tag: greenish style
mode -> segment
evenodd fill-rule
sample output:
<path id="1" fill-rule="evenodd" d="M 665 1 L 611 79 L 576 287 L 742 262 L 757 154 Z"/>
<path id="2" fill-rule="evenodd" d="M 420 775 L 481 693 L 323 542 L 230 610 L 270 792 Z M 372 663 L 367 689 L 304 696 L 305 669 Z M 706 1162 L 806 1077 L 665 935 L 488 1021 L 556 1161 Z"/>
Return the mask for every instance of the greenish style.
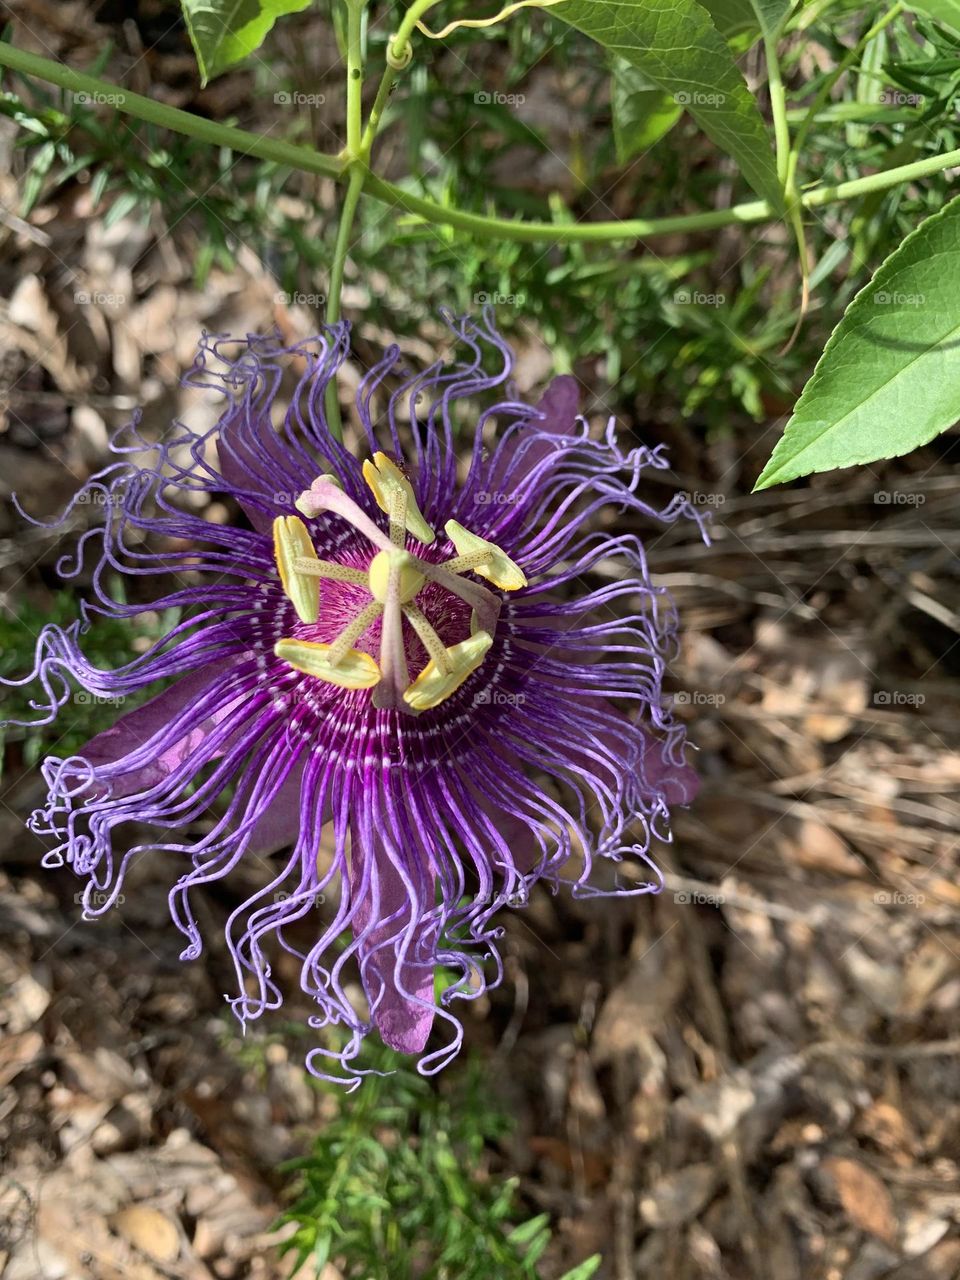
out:
<path id="1" fill-rule="evenodd" d="M 881 266 L 867 286 L 855 297 L 828 343 L 771 458 L 755 486 L 759 490 L 812 473 L 900 456 L 926 443 L 955 422 L 960 410 L 960 200 L 959 196 L 915 230 Z"/>

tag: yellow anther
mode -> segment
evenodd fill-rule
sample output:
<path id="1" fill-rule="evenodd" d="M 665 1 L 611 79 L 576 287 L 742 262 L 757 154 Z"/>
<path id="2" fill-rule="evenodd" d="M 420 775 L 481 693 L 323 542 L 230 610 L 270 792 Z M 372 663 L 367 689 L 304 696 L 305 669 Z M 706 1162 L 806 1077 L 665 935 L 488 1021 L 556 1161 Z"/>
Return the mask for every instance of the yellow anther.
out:
<path id="1" fill-rule="evenodd" d="M 404 510 L 403 525 L 413 536 L 426 545 L 435 542 L 435 534 L 426 522 L 417 505 L 411 484 L 395 464 L 383 452 L 376 452 L 372 459 L 363 462 L 363 475 L 381 510 L 390 515 L 400 507 Z"/>
<path id="2" fill-rule="evenodd" d="M 411 686 L 403 694 L 404 701 L 416 712 L 434 708 L 450 697 L 481 664 L 492 643 L 492 636 L 483 630 L 447 649 L 446 653 L 450 669 L 446 672 L 441 671 L 433 659 L 428 662 Z"/>
<path id="3" fill-rule="evenodd" d="M 402 550 L 379 552 L 370 563 L 368 574 L 369 589 L 375 600 L 384 605 L 387 601 L 390 583 L 391 568 L 395 570 L 400 603 L 405 604 L 414 599 L 425 582 L 425 577 L 417 568 L 417 558 Z"/>
<path id="4" fill-rule="evenodd" d="M 330 661 L 331 645 L 304 641 L 292 638 L 283 638 L 275 644 L 274 651 L 276 656 L 297 670 L 339 687 L 350 689 L 360 689 L 374 687 L 380 681 L 380 670 L 375 660 L 367 653 L 351 648 L 334 666 Z"/>
<path id="5" fill-rule="evenodd" d="M 470 569 L 505 591 L 514 591 L 527 586 L 527 578 L 519 566 L 494 544 L 468 531 L 455 520 L 449 520 L 445 526 L 445 532 L 454 545 L 458 553 L 457 559 L 449 562 L 444 566 L 456 572 Z"/>
<path id="6" fill-rule="evenodd" d="M 311 573 L 305 572 L 296 566 L 298 559 L 313 562 L 319 561 L 305 524 L 297 516 L 281 517 L 275 519 L 273 526 L 275 558 L 284 592 L 290 600 L 302 622 L 313 623 L 318 620 L 319 608 L 320 578 Z"/>

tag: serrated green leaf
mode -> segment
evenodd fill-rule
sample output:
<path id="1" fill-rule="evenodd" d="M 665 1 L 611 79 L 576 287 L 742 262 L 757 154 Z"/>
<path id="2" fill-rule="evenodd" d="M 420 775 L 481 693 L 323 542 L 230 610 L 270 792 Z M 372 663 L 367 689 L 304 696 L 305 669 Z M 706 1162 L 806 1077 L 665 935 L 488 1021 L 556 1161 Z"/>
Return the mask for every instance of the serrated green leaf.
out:
<path id="1" fill-rule="evenodd" d="M 311 0 L 181 0 L 181 5 L 204 85 L 230 67 L 248 57 L 261 45 L 277 18 L 306 9 Z"/>
<path id="2" fill-rule="evenodd" d="M 834 331 L 756 487 L 755 491 L 813 473 L 900 456 L 927 442 L 960 419 L 960 200 L 959 196 L 913 231 L 880 267 L 866 287 L 857 294 Z"/>
<path id="3" fill-rule="evenodd" d="M 690 113 L 713 141 L 735 159 L 752 188 L 778 208 L 782 204 L 771 140 L 754 98 L 749 92 L 731 52 L 706 9 L 696 0 L 566 0 L 546 11 L 569 23 L 636 67 Z"/>

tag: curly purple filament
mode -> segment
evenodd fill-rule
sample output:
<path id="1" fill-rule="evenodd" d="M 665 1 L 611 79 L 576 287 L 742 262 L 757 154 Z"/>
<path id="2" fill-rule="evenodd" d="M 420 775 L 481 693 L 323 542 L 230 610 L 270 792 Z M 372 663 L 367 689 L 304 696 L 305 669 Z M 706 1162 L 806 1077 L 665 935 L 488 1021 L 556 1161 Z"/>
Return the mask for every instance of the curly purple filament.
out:
<path id="1" fill-rule="evenodd" d="M 477 997 L 501 977 L 494 917 L 502 905 L 524 903 L 534 881 L 569 882 L 575 895 L 655 892 L 660 876 L 647 855 L 651 837 L 668 838 L 668 805 L 689 803 L 697 785 L 661 686 L 676 624 L 670 599 L 651 583 L 640 539 L 596 521 L 604 507 L 665 524 L 696 515 L 681 495 L 659 511 L 638 495 L 645 471 L 668 467 L 661 449 L 620 449 L 612 420 L 602 440 L 591 440 L 572 377 L 557 377 L 536 407 L 502 399 L 474 418 L 471 436 L 458 440 L 457 415 L 508 382 L 513 356 L 488 319 L 447 321 L 469 356 L 445 369 L 439 362 L 389 395 L 382 385 L 400 357 L 391 349 L 360 385 L 356 405 L 371 456 L 383 450 L 403 466 L 424 519 L 438 531 L 451 519 L 500 548 L 522 571 L 528 585 L 509 594 L 464 571 L 464 591 L 492 590 L 498 601 L 491 645 L 479 665 L 441 703 L 415 715 L 378 702 L 370 688 L 341 688 L 294 669 L 274 653 L 279 639 L 306 634 L 329 641 L 371 596 L 356 582 L 322 582 L 318 624 L 305 628 L 279 579 L 270 528 L 324 474 L 385 534 L 388 525 L 357 459 L 326 430 L 323 393 L 349 351 L 346 324 L 286 351 L 265 337 L 204 339 L 188 382 L 227 391 L 231 402 L 216 427 L 200 435 L 179 423 L 160 445 L 142 439 L 136 422 L 112 444 L 121 459 L 87 482 L 103 503 L 107 524 L 82 536 L 76 557 L 59 565 L 64 578 L 79 575 L 90 539 L 103 539 L 87 613 L 130 618 L 148 606 L 115 602 L 104 585 L 112 573 L 179 577 L 179 585 L 149 608 L 186 610 L 185 618 L 147 652 L 112 672 L 92 667 L 80 648 L 81 624 L 43 629 L 31 678 L 43 685 L 48 723 L 70 695 L 70 679 L 95 696 L 123 697 L 172 676 L 170 687 L 93 739 L 79 757 L 44 761 L 48 800 L 29 825 L 57 843 L 43 861 L 86 877 L 85 912 L 97 916 L 114 905 L 131 860 L 148 850 L 167 850 L 180 866 L 169 899 L 172 920 L 188 941 L 182 957 L 198 957 L 202 943 L 190 892 L 227 876 L 243 859 L 264 859 L 272 879 L 231 914 L 225 929 L 241 992 L 230 1003 L 244 1022 L 282 1004 L 265 946 L 278 943 L 299 960 L 302 989 L 318 1006 L 310 1025 L 344 1029 L 346 1044 L 312 1049 L 307 1064 L 319 1076 L 333 1057 L 354 1084 L 361 1073 L 350 1065 L 373 1026 L 389 1046 L 417 1056 L 424 1075 L 440 1069 L 457 1052 L 463 1035 L 452 1002 Z M 319 559 L 365 571 L 375 548 L 335 510 L 303 518 Z M 469 634 L 470 605 L 429 580 L 415 599 L 444 646 Z M 228 527 L 193 516 L 181 499 L 192 491 L 235 497 L 251 528 Z M 318 894 L 334 904 L 309 951 L 291 939 L 289 926 L 316 911 Z M 597 872 L 600 862 L 640 858 L 651 878 L 623 886 Z M 281 423 L 270 420 L 291 357 L 303 374 Z M 428 658 L 416 635 L 404 628 L 402 646 L 413 678 Z M 442 532 L 422 557 L 438 565 L 458 554 Z M 373 622 L 356 645 L 375 657 L 386 620 Z M 128 823 L 157 833 L 131 849 L 119 830 Z M 600 561 L 616 561 L 623 575 L 588 583 Z M 440 965 L 453 977 L 437 1000 L 433 976 Z M 446 1042 L 425 1054 L 428 1037 L 442 1023 Z"/>

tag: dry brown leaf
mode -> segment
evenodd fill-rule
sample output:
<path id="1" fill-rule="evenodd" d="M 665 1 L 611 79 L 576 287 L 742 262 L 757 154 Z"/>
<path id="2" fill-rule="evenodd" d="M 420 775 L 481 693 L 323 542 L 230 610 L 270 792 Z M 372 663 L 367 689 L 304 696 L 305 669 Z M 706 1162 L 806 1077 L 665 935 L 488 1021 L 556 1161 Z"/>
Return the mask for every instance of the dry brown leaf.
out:
<path id="1" fill-rule="evenodd" d="M 823 1167 L 832 1180 L 840 1203 L 850 1220 L 862 1230 L 891 1245 L 897 1241 L 898 1223 L 892 1199 L 884 1183 L 861 1163 L 850 1158 L 831 1156 L 824 1160 Z"/>
<path id="2" fill-rule="evenodd" d="M 176 1224 L 168 1217 L 155 1208 L 144 1205 L 131 1205 L 119 1211 L 111 1220 L 111 1227 L 147 1256 L 162 1264 L 172 1264 L 180 1254 L 180 1233 Z"/>

